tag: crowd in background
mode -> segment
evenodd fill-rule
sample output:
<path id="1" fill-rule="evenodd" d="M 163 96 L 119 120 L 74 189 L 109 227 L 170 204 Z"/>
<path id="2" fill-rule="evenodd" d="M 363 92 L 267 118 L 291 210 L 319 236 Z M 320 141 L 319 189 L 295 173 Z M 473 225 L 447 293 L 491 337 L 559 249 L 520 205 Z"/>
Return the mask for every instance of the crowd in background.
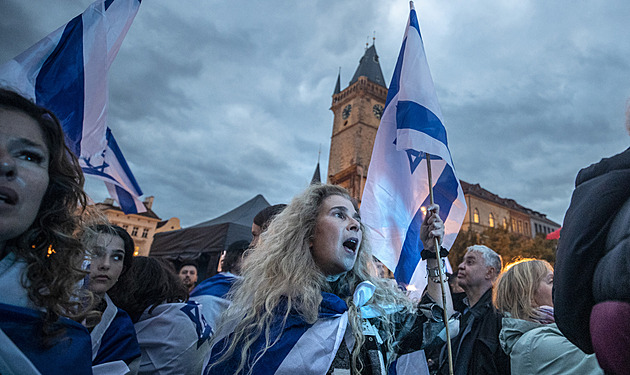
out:
<path id="1" fill-rule="evenodd" d="M 186 261 L 175 266 L 160 259 L 133 256 L 134 244 L 128 233 L 88 208 L 79 162 L 66 146 L 60 123 L 53 113 L 4 88 L 0 92 L 0 374 L 242 374 L 304 373 L 327 374 L 448 373 L 451 362 L 454 374 L 627 374 L 630 360 L 628 249 L 628 223 L 630 219 L 630 150 L 580 171 L 558 248 L 556 268 L 542 260 L 526 259 L 504 266 L 499 253 L 483 245 L 470 246 L 446 285 L 447 268 L 438 255 L 444 229 L 438 206 L 429 206 L 419 234 L 427 267 L 427 287 L 421 300 L 412 300 L 394 283 L 380 277 L 357 204 L 343 187 L 313 184 L 286 205 L 274 205 L 258 213 L 252 224 L 253 241 L 236 241 L 224 251 L 217 274 L 197 284 L 197 263 Z M 447 346 L 447 327 L 452 340 Z"/>

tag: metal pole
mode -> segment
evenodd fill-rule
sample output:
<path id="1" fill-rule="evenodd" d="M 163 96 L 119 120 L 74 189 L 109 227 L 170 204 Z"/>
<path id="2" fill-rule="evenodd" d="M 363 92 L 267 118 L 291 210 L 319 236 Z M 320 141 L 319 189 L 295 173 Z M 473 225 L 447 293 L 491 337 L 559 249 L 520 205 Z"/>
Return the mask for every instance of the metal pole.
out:
<path id="1" fill-rule="evenodd" d="M 446 308 L 447 304 L 446 299 L 446 289 L 448 286 L 446 285 L 441 263 L 442 259 L 440 256 L 440 247 L 437 238 L 434 238 L 434 245 L 436 253 L 436 258 L 438 261 L 439 276 L 442 293 L 443 310 L 446 334 L 447 351 L 449 368 L 449 375 L 453 375 L 453 365 L 451 343 L 450 337 L 448 313 Z M 430 200 L 430 204 L 433 206 L 434 202 L 432 181 L 431 162 L 430 155 L 426 152 L 427 168 Z"/>

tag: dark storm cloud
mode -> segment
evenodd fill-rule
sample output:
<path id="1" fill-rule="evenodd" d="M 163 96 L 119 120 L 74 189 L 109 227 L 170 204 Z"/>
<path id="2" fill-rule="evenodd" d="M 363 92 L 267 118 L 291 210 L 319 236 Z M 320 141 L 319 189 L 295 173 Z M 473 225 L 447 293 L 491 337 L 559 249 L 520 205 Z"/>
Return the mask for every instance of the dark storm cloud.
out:
<path id="1" fill-rule="evenodd" d="M 401 43 L 408 12 L 408 1 L 363 1 L 257 2 L 245 5 L 211 0 L 172 1 L 145 0 L 111 69 L 109 123 L 146 196 L 155 195 L 154 210 L 162 217 L 178 216 L 185 227 L 215 217 L 260 193 L 272 203 L 287 202 L 310 182 L 321 146 L 321 172 L 325 181 L 333 115 L 329 109 L 339 66 L 343 89 L 347 86 L 374 31 L 385 80 L 389 83 Z M 630 3 L 618 0 L 601 3 L 502 1 L 479 0 L 461 3 L 415 1 L 426 51 L 449 134 L 449 142 L 459 177 L 561 221 L 569 202 L 576 173 L 581 168 L 624 149 L 629 141 L 623 128 L 625 103 L 630 93 L 630 39 L 623 37 Z M 0 58 L 5 62 L 85 9 L 90 0 L 28 1 L 7 0 L 0 2 Z M 97 202 L 107 196 L 101 184 L 91 182 L 87 188 Z"/>

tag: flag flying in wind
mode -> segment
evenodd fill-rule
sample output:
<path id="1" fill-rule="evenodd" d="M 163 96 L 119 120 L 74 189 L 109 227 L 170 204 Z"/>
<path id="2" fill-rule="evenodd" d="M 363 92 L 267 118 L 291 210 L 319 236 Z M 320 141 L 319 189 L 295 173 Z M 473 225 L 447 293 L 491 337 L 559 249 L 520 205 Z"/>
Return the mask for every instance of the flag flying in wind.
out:
<path id="1" fill-rule="evenodd" d="M 53 111 L 61 121 L 66 137 L 66 144 L 79 159 L 84 173 L 103 179 L 113 198 L 117 200 L 125 213 L 139 213 L 147 210 L 138 198 L 142 193 L 107 125 L 108 87 L 108 71 L 139 8 L 140 0 L 97 0 L 88 7 L 86 11 L 52 33 L 15 58 L 0 66 L 0 84 L 16 90 L 36 103 Z"/>
<path id="2" fill-rule="evenodd" d="M 445 236 L 443 246 L 448 249 L 452 246 L 463 221 L 466 210 L 464 195 L 456 175 L 447 140 L 446 130 L 425 54 L 417 16 L 412 2 L 410 2 L 411 9 L 408 23 L 388 93 L 386 105 L 376 137 L 362 200 L 361 213 L 362 221 L 371 228 L 371 240 L 375 256 L 393 272 L 399 284 L 421 291 L 426 284 L 426 267 L 420 256 L 423 246 L 419 237 L 420 227 L 424 217 L 424 210 L 430 204 L 428 175 L 425 154 L 431 154 L 432 179 L 435 201 L 440 207 L 440 216 L 445 224 Z"/>

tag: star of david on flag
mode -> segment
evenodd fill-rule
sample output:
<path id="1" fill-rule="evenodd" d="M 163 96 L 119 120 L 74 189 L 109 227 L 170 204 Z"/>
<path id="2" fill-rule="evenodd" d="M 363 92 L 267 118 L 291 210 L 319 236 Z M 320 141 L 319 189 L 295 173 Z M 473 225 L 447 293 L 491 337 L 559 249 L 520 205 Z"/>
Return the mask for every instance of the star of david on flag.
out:
<path id="1" fill-rule="evenodd" d="M 398 283 L 413 291 L 422 292 L 426 284 L 426 262 L 421 260 L 420 253 L 423 247 L 419 237 L 421 224 L 424 217 L 423 209 L 429 206 L 429 191 L 426 154 L 430 154 L 433 179 L 434 200 L 440 207 L 440 216 L 445 224 L 444 248 L 450 249 L 462 224 L 466 211 L 464 195 L 456 175 L 448 144 L 446 130 L 425 53 L 417 16 L 412 1 L 411 10 L 401 48 L 388 92 L 386 105 L 376 137 L 363 196 L 361 210 L 362 220 L 371 230 L 371 240 L 374 254 L 385 266 L 392 270 Z"/>
<path id="2" fill-rule="evenodd" d="M 55 113 L 60 120 L 66 137 L 66 144 L 78 158 L 85 174 L 94 176 L 104 181 L 112 197 L 116 199 L 125 213 L 136 213 L 145 212 L 146 208 L 138 198 L 142 193 L 117 144 L 107 124 L 108 86 L 108 71 L 139 8 L 140 0 L 97 0 L 82 13 L 13 59 L 0 66 L 0 84 L 16 91 Z"/>

